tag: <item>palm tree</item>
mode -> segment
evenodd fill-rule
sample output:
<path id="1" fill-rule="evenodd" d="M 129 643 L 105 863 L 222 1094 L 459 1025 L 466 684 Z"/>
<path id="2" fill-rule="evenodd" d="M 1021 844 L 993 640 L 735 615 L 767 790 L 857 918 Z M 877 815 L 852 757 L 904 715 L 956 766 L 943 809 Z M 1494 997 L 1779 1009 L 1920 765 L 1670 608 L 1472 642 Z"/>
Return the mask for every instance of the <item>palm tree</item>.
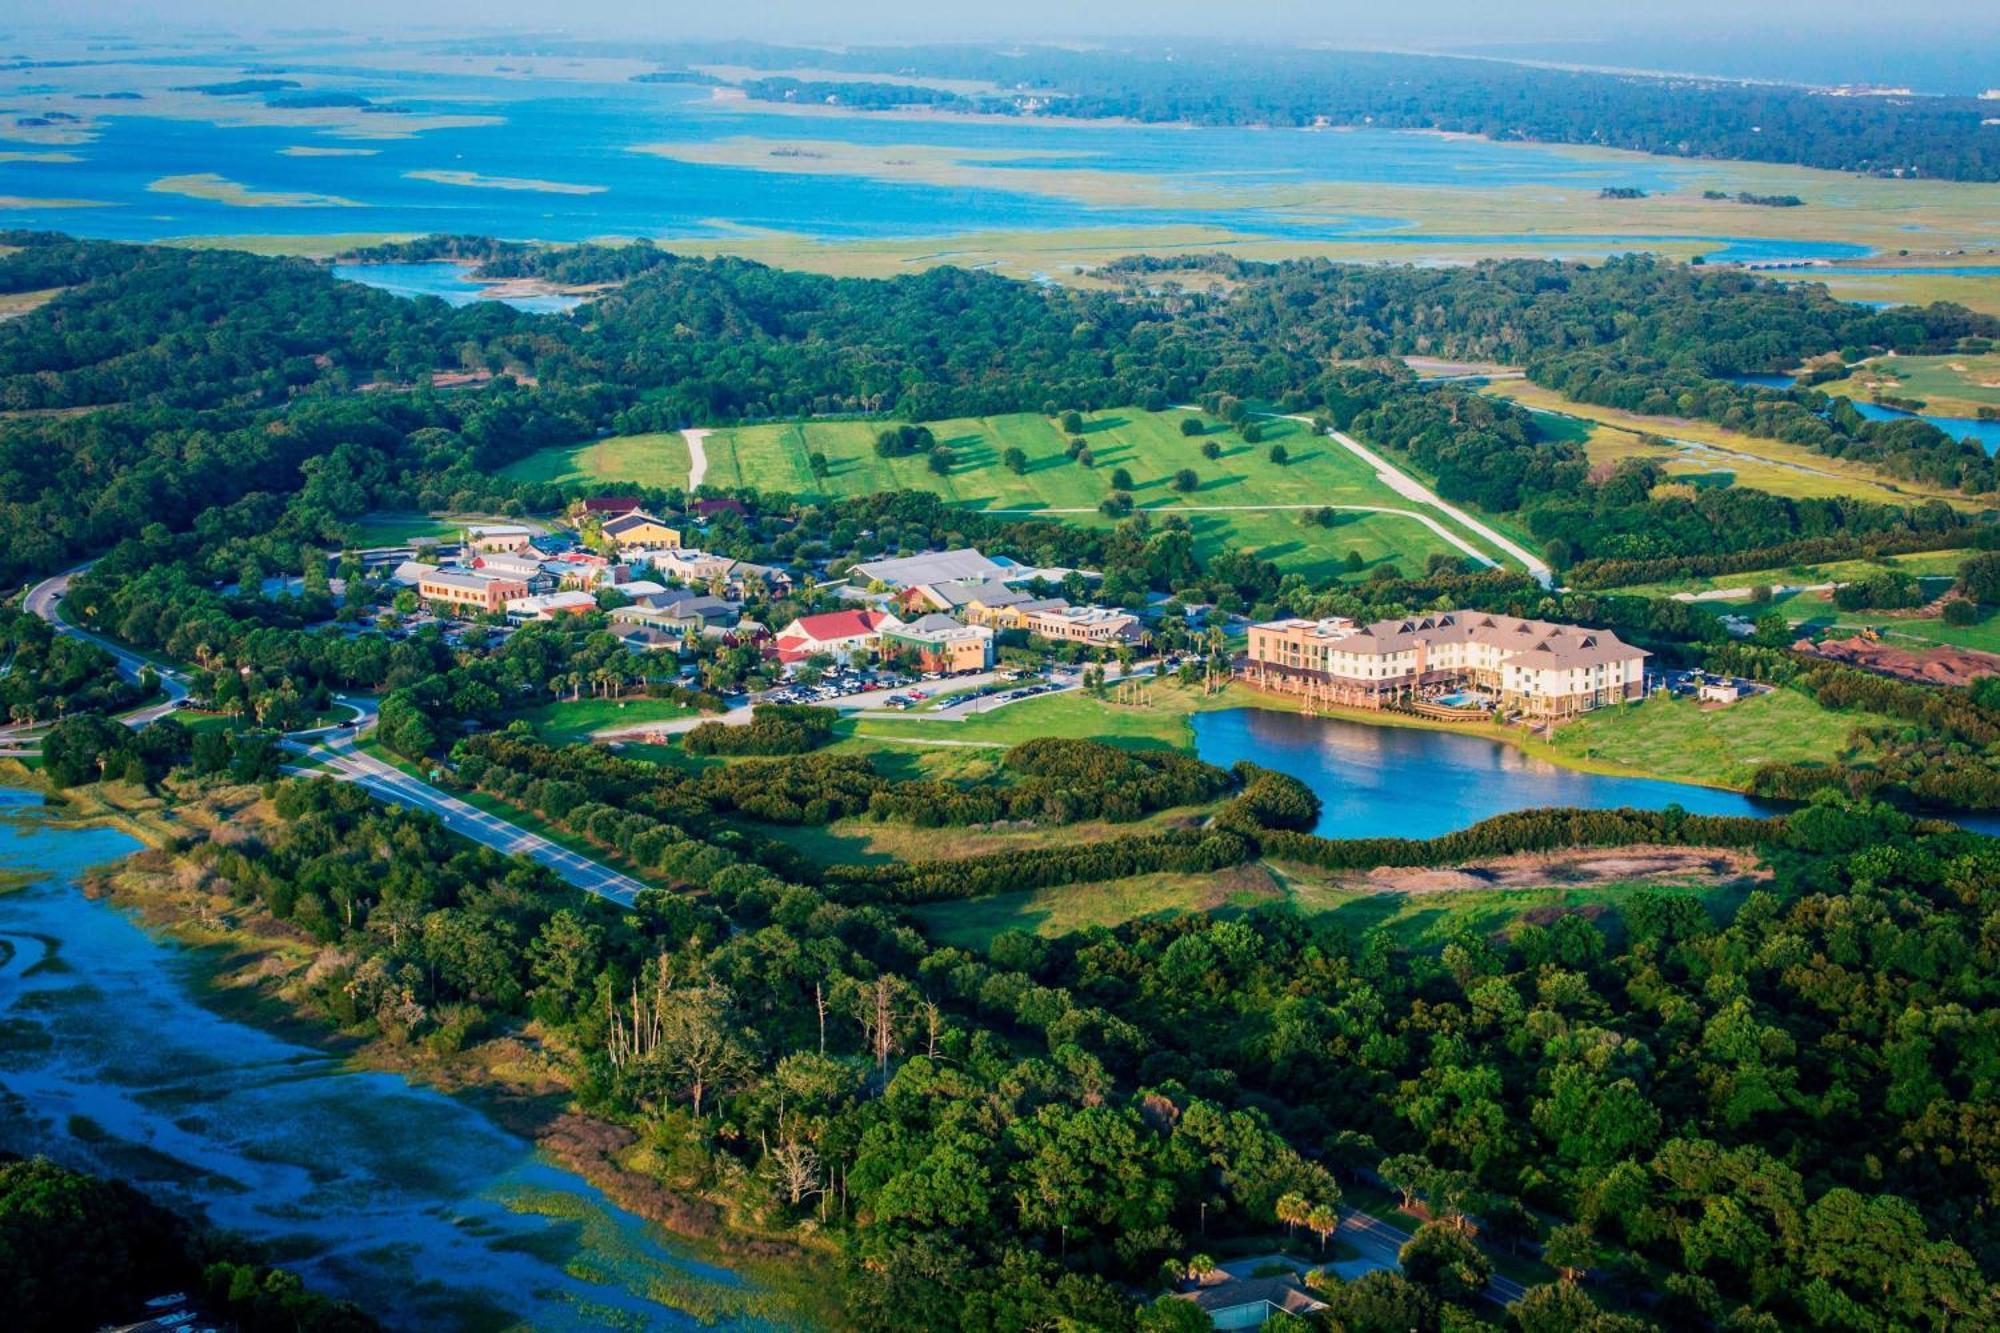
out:
<path id="1" fill-rule="evenodd" d="M 1305 1219 L 1306 1226 L 1319 1238 L 1320 1249 L 1323 1255 L 1326 1243 L 1332 1232 L 1338 1228 L 1339 1220 L 1337 1208 L 1324 1204 L 1317 1204 L 1310 1209 Z"/>
<path id="2" fill-rule="evenodd" d="M 1288 1192 L 1278 1199 L 1275 1206 L 1276 1219 L 1286 1225 L 1288 1244 L 1292 1237 L 1296 1226 L 1306 1221 L 1310 1211 L 1309 1205 L 1303 1196 L 1295 1192 Z"/>

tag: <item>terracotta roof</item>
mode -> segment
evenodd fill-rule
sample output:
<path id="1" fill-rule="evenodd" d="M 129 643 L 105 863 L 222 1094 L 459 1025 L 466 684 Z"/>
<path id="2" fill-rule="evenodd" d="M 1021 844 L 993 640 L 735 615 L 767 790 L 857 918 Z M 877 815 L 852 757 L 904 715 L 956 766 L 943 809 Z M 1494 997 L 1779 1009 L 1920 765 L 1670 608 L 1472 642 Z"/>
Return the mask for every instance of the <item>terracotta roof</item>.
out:
<path id="1" fill-rule="evenodd" d="M 823 613 L 802 617 L 793 622 L 804 638 L 820 642 L 859 636 L 874 633 L 891 618 L 881 612 L 858 610 Z"/>

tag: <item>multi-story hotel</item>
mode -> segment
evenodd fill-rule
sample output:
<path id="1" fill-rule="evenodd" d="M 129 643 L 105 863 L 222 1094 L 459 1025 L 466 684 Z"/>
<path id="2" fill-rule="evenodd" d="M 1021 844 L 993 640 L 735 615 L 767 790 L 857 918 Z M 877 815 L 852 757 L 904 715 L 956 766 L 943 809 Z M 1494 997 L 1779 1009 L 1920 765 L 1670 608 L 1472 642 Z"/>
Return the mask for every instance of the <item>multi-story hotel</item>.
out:
<path id="1" fill-rule="evenodd" d="M 1473 611 L 1453 611 L 1361 624 L 1346 618 L 1280 620 L 1252 626 L 1239 672 L 1248 682 L 1303 695 L 1325 703 L 1367 708 L 1442 700 L 1447 707 L 1475 705 L 1478 701 L 1455 699 L 1450 692 L 1477 692 L 1488 706 L 1541 718 L 1565 717 L 1643 695 L 1645 653 L 1606 631 Z"/>

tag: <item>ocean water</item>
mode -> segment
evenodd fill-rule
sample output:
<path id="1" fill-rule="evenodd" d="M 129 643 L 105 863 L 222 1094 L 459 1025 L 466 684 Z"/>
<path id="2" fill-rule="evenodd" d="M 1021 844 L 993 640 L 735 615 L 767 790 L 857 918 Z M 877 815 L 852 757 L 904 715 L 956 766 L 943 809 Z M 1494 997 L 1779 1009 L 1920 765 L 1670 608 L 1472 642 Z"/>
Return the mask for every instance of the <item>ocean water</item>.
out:
<path id="1" fill-rule="evenodd" d="M 539 84 L 505 78 L 340 70 L 337 85 L 420 113 L 495 115 L 501 124 L 428 130 L 408 138 L 359 141 L 266 124 L 233 127 L 142 114 L 107 116 L 95 141 L 68 149 L 79 162 L 0 161 L 1 223 L 132 240 L 201 235 L 468 232 L 561 242 L 612 236 L 703 237 L 759 228 L 833 241 L 988 231 L 1210 224 L 1262 236 L 1402 241 L 1409 222 L 1390 213 L 1325 215 L 1286 204 L 1284 187 L 1326 182 L 1480 188 L 1531 186 L 1670 188 L 1707 165 L 1663 159 L 1594 159 L 1552 148 L 1393 132 L 1205 129 L 795 115 L 712 98 L 703 87 L 635 84 Z M 815 175 L 782 169 L 687 164 L 633 150 L 651 142 L 711 142 L 738 136 L 1007 153 L 997 184 L 965 186 Z M 1143 206 L 1092 204 L 1004 181 L 1005 168 L 1045 177 L 1071 170 L 1157 175 L 1168 194 Z M 1712 252 L 1725 259 L 1775 261 L 1846 257 L 1859 247 L 1739 237 L 1715 240 Z M 1552 245 L 1567 255 L 1591 256 L 1698 238 L 1670 235 L 1551 237 L 1529 229 L 1501 240 Z M 273 202 L 253 207 L 149 189 L 163 177 L 217 174 Z M 420 172 L 457 172 L 594 189 L 588 194 L 478 187 L 414 178 Z M 281 150 L 299 146 L 372 148 L 368 156 L 297 157 Z M 1268 206 L 1216 200 L 1214 191 L 1268 191 Z M 50 199 L 95 200 L 102 208 L 51 207 Z M 288 195 L 320 196 L 319 205 L 277 206 Z"/>

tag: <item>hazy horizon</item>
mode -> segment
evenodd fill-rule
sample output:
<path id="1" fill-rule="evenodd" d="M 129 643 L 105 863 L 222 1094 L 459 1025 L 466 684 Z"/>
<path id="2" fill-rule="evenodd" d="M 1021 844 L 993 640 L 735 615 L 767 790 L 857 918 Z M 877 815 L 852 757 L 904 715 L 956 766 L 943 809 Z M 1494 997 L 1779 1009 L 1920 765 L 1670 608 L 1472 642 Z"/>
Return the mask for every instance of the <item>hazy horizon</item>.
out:
<path id="1" fill-rule="evenodd" d="M 350 0 L 329 25 L 326 8 L 293 0 L 180 0 L 168 7 L 127 0 L 0 0 L 0 23 L 16 45 L 53 35 L 181 34 L 212 28 L 218 37 L 368 37 L 387 41 L 509 35 L 658 42 L 745 40 L 779 44 L 864 45 L 971 42 L 1072 43 L 1238 39 L 1245 42 L 1416 51 L 1490 58 L 1821 84 L 1866 82 L 1909 85 L 1933 92 L 1976 92 L 2000 83 L 2000 8 L 1955 0 L 1913 0 L 1886 26 L 1879 6 L 1848 0 L 1769 0 L 1750 9 L 1729 0 L 1690 0 L 1670 15 L 1611 13 L 1587 0 L 1544 0 L 1502 8 L 1472 0 L 1439 0 L 1413 13 L 1347 0 L 1246 0 L 1226 8 L 1190 0 L 1112 0 L 1085 8 L 1066 0 L 1020 0 L 1003 8 L 898 0 L 832 5 L 801 0 L 757 0 L 737 6 L 650 6 L 631 0 L 574 0 L 552 24 L 548 6 L 528 0 L 434 0 L 413 23 L 409 5 L 386 0 Z"/>

